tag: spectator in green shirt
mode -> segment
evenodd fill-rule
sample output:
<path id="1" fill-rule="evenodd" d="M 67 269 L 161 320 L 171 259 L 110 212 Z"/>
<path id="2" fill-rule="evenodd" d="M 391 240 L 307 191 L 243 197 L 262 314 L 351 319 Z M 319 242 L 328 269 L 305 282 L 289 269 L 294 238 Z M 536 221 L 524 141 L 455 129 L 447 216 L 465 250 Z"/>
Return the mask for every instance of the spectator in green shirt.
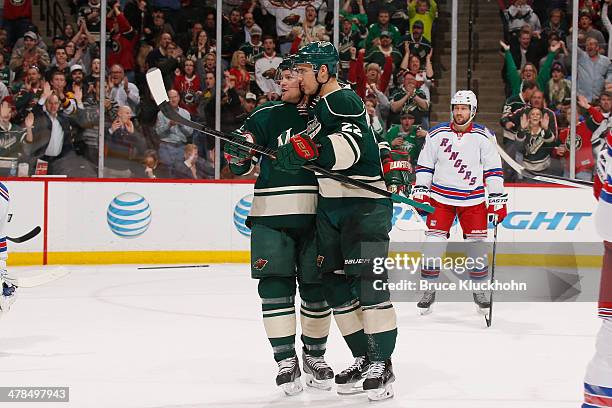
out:
<path id="1" fill-rule="evenodd" d="M 378 22 L 370 25 L 368 29 L 368 35 L 365 42 L 365 47 L 367 51 L 379 44 L 380 38 L 382 32 L 389 32 L 393 43 L 395 45 L 399 44 L 401 37 L 400 33 L 397 27 L 390 23 L 390 14 L 387 9 L 381 8 L 378 13 Z"/>
<path id="2" fill-rule="evenodd" d="M 400 124 L 392 125 L 385 135 L 385 139 L 390 144 L 391 149 L 404 151 L 409 153 L 411 162 L 414 167 L 417 163 L 418 157 L 423 145 L 427 131 L 420 126 L 415 125 L 415 116 L 409 112 L 405 112 L 401 114 Z"/>
<path id="3" fill-rule="evenodd" d="M 395 92 L 390 99 L 391 101 L 391 113 L 389 120 L 389 124 L 399 123 L 398 115 L 404 113 L 413 113 L 417 124 L 422 124 L 429 110 L 429 97 L 422 88 L 418 88 L 415 76 L 409 72 L 405 72 L 403 79 L 403 83 L 401 87 L 396 88 Z"/>
<path id="4" fill-rule="evenodd" d="M 365 61 L 369 63 L 375 63 L 382 67 L 385 65 L 386 59 L 390 55 L 393 61 L 393 73 L 398 71 L 403 58 L 401 53 L 393 44 L 392 33 L 388 31 L 383 31 L 380 35 L 380 44 L 372 47 L 369 49 L 369 53 L 365 57 Z"/>

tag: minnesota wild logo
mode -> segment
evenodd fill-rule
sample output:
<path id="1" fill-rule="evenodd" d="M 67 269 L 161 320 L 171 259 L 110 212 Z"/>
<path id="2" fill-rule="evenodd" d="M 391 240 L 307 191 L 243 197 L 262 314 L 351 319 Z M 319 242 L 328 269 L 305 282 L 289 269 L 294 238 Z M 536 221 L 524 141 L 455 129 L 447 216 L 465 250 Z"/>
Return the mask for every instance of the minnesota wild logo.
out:
<path id="1" fill-rule="evenodd" d="M 254 262 L 253 267 L 256 270 L 260 271 L 264 269 L 268 262 L 268 260 L 260 258 Z"/>
<path id="2" fill-rule="evenodd" d="M 578 134 L 576 134 L 575 139 L 576 150 L 579 150 L 582 146 L 582 137 Z M 571 138 L 568 136 L 565 143 L 567 149 L 571 149 Z"/>

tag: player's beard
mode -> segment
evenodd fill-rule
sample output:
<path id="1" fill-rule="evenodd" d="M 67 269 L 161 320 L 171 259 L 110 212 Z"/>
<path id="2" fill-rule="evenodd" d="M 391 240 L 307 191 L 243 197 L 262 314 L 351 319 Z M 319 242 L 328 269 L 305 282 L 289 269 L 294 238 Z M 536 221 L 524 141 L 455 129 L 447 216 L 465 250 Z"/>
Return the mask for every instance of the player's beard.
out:
<path id="1" fill-rule="evenodd" d="M 468 117 L 460 122 L 455 116 L 454 121 L 457 126 L 464 126 L 468 123 L 469 119 Z"/>

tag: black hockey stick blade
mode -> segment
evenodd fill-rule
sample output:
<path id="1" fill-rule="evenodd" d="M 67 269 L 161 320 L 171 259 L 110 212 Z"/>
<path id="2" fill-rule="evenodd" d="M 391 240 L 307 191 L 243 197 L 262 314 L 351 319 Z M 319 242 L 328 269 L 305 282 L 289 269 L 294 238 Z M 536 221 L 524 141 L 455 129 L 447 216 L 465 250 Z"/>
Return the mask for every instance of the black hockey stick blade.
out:
<path id="1" fill-rule="evenodd" d="M 275 150 L 237 138 L 207 127 L 201 124 L 182 117 L 177 111 L 170 106 L 168 98 L 163 81 L 161 71 L 157 68 L 152 68 L 147 72 L 146 77 L 151 93 L 161 112 L 169 119 L 184 126 L 194 129 L 206 134 L 255 152 L 259 153 L 274 159 L 276 152 Z M 406 197 L 401 196 L 373 186 L 361 181 L 352 179 L 349 177 L 320 167 L 313 164 L 305 164 L 303 167 L 308 170 L 319 173 L 343 183 L 352 185 L 382 196 L 390 198 L 395 201 L 405 203 L 414 207 L 419 208 L 428 213 L 432 213 L 434 209 L 431 205 L 418 202 Z"/>
<path id="2" fill-rule="evenodd" d="M 42 227 L 38 226 L 34 228 L 34 229 L 22 236 L 13 238 L 11 237 L 7 237 L 8 240 L 15 243 L 20 243 L 25 242 L 37 236 L 41 231 L 41 228 Z"/>
<path id="3" fill-rule="evenodd" d="M 203 265 L 187 265 L 167 266 L 146 267 L 139 267 L 136 269 L 141 270 L 149 270 L 168 269 L 176 269 L 197 268 L 205 268 L 210 266 L 206 264 L 201 264 Z"/>

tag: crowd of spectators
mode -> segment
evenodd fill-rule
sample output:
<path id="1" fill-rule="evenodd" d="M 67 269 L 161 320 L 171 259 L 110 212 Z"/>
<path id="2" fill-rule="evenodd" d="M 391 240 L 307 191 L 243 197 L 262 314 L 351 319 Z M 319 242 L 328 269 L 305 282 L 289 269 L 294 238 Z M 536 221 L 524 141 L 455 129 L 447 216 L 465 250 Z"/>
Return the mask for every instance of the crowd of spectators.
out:
<path id="1" fill-rule="evenodd" d="M 32 19 L 31 0 L 20 2 L 4 0 L 3 27 L 0 31 L 0 150 L 0 174 L 14 175 L 18 167 L 20 175 L 43 173 L 73 177 L 97 177 L 99 155 L 105 156 L 104 176 L 110 177 L 138 177 L 213 178 L 215 158 L 225 160 L 215 150 L 214 140 L 170 120 L 159 112 L 149 93 L 145 78 L 148 68 L 157 67 L 162 71 L 171 106 L 182 116 L 215 127 L 215 94 L 221 92 L 220 130 L 227 132 L 236 128 L 257 106 L 280 98 L 280 88 L 275 80 L 276 70 L 283 58 L 311 41 L 332 41 L 334 19 L 331 2 L 320 0 L 243 0 L 223 1 L 222 37 L 217 39 L 215 2 L 188 0 L 129 0 L 109 1 L 107 10 L 100 10 L 100 0 L 65 0 L 72 14 L 71 22 L 51 38 L 42 37 Z M 385 1 L 375 0 L 345 0 L 341 3 L 339 49 L 341 57 L 340 78 L 354 88 L 363 99 L 379 137 L 389 139 L 396 148 L 411 151 L 416 161 L 424 131 L 429 126 L 430 94 L 434 79 L 431 36 L 437 13 L 436 0 Z M 102 13 L 106 13 L 107 27 L 105 88 L 100 91 L 100 34 Z M 221 54 L 222 88 L 216 89 L 217 53 Z M 104 116 L 104 150 L 99 152 L 100 114 Z M 99 108 L 101 99 L 105 105 L 102 113 Z"/>
<path id="2" fill-rule="evenodd" d="M 502 75 L 505 85 L 506 100 L 500 121 L 503 131 L 503 147 L 510 156 L 523 164 L 526 169 L 542 173 L 570 177 L 570 149 L 576 148 L 575 170 L 576 178 L 592 180 L 598 153 L 602 147 L 606 131 L 611 128 L 610 113 L 612 106 L 612 65 L 610 59 L 612 51 L 612 26 L 609 15 L 609 7 L 612 1 L 584 0 L 579 1 L 577 65 L 572 71 L 571 54 L 572 37 L 571 22 L 571 2 L 562 0 L 552 1 L 536 1 L 516 0 L 512 2 L 499 1 L 504 28 L 504 39 L 500 42 L 504 60 Z M 572 147 L 570 137 L 572 80 L 577 87 L 576 142 Z M 504 168 L 506 181 L 524 181 L 512 169 Z"/>

